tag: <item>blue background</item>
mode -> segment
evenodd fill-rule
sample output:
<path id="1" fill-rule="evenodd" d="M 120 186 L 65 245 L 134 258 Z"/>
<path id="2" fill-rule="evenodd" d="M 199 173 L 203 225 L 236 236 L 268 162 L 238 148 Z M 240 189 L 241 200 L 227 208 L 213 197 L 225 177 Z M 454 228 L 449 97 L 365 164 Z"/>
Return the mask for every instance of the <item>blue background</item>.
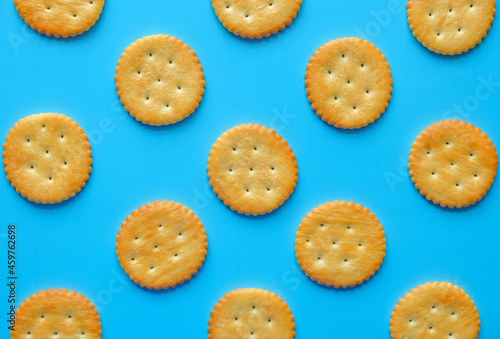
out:
<path id="1" fill-rule="evenodd" d="M 17 225 L 18 304 L 37 290 L 57 287 L 77 290 L 95 303 L 101 317 L 103 338 L 205 338 L 211 309 L 224 294 L 236 288 L 255 287 L 271 290 L 285 299 L 296 318 L 296 338 L 389 338 L 389 319 L 395 303 L 408 291 L 426 281 L 447 281 L 461 286 L 475 302 L 482 320 L 480 338 L 499 338 L 498 305 L 500 301 L 498 240 L 500 236 L 498 210 L 500 194 L 498 182 L 476 206 L 459 210 L 446 210 L 426 201 L 414 187 L 408 176 L 407 159 L 412 142 L 425 127 L 439 120 L 456 117 L 478 126 L 499 146 L 500 31 L 495 23 L 482 43 L 470 52 L 454 57 L 437 55 L 427 50 L 410 34 L 403 0 L 339 1 L 305 1 L 293 24 L 275 36 L 256 41 L 239 38 L 226 31 L 216 17 L 209 1 L 119 1 L 107 1 L 100 19 L 90 31 L 76 38 L 56 39 L 37 34 L 22 22 L 10 0 L 0 2 L 0 104 L 0 133 L 2 140 L 17 120 L 33 113 L 50 112 L 64 113 L 79 122 L 91 140 L 94 164 L 85 189 L 68 201 L 50 206 L 31 203 L 17 194 L 3 174 L 0 183 L 0 281 L 1 337 L 8 337 L 6 318 L 7 304 L 5 236 L 9 222 Z M 275 128 L 291 146 L 298 160 L 299 180 L 295 191 L 282 207 L 263 217 L 246 217 L 230 211 L 212 192 L 206 174 L 206 162 L 211 145 L 222 132 L 236 125 L 251 122 Z M 118 101 L 113 79 L 118 58 L 129 44 L 145 35 L 165 33 L 185 41 L 197 54 L 205 72 L 206 92 L 199 108 L 188 119 L 168 127 L 148 127 L 131 118 Z M 157 292 L 137 287 L 120 268 L 115 253 L 115 237 L 120 224 L 133 209 L 156 199 L 177 201 L 193 209 L 203 223 L 208 237 L 208 256 L 198 275 L 178 288 Z M 376 45 L 387 58 L 393 73 L 393 96 L 386 112 L 372 125 L 352 132 L 336 129 L 323 122 L 310 108 L 303 84 L 307 61 L 321 44 L 345 36 L 364 37 Z M 294 253 L 294 236 L 301 219 L 315 206 L 333 200 L 352 200 L 372 210 L 386 231 L 387 253 L 381 269 L 369 281 L 354 289 L 340 290 L 320 286 L 305 276 L 297 265 Z M 495 86 L 481 85 L 491 77 Z"/>

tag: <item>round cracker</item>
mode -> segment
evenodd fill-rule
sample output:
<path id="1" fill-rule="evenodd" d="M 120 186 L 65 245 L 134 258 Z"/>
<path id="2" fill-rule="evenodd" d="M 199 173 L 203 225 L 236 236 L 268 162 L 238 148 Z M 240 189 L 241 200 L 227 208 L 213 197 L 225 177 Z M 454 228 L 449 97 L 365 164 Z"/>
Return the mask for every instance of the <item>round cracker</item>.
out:
<path id="1" fill-rule="evenodd" d="M 137 120 L 150 125 L 166 125 L 175 123 L 185 118 L 195 111 L 202 99 L 205 84 L 203 71 L 195 52 L 187 45 L 177 38 L 162 34 L 158 35 L 147 36 L 136 41 L 126 48 L 118 63 L 115 77 L 117 93 L 126 111 Z"/>
<path id="2" fill-rule="evenodd" d="M 33 29 L 48 36 L 61 37 L 66 38 L 70 36 L 73 37 L 83 33 L 91 28 L 98 19 L 102 11 L 105 0 L 13 0 L 16 8 L 22 19 Z"/>
<path id="3" fill-rule="evenodd" d="M 4 145 L 3 162 L 7 178 L 21 195 L 31 201 L 39 203 L 57 203 L 74 196 L 85 184 L 91 171 L 92 155 L 87 137 L 77 123 L 65 115 L 53 113 L 44 113 L 28 116 L 18 121 L 9 132 Z"/>
<path id="4" fill-rule="evenodd" d="M 402 298 L 395 307 L 390 320 L 390 330 L 392 339 L 423 338 L 447 338 L 474 339 L 478 337 L 480 321 L 478 313 L 473 301 L 462 289 L 450 283 L 440 282 L 429 283 L 429 282 L 424 285 L 420 285 Z"/>
<path id="5" fill-rule="evenodd" d="M 426 128 L 416 139 L 412 146 L 409 158 L 409 172 L 413 183 L 422 195 L 443 207 L 456 208 L 466 207 L 473 204 L 482 199 L 491 186 L 495 178 L 498 165 L 498 155 L 492 142 L 481 130 L 468 123 L 456 119 L 437 122 Z"/>
<path id="6" fill-rule="evenodd" d="M 268 213 L 279 207 L 290 196 L 296 185 L 298 172 L 294 154 L 285 140 L 273 130 L 258 124 L 243 124 L 227 131 L 220 136 L 212 147 L 208 160 L 208 176 L 214 192 L 225 204 L 235 211 L 249 215 L 258 215 Z"/>
<path id="7" fill-rule="evenodd" d="M 480 43 L 487 33 L 494 19 L 496 0 L 456 0 L 452 1 L 432 0 L 409 0 L 407 4 L 407 15 L 410 28 L 417 40 L 430 50 L 441 54 L 450 55 L 459 54 L 467 51 Z"/>
<path id="8" fill-rule="evenodd" d="M 194 213 L 189 209 L 181 204 L 167 201 L 157 201 L 149 203 L 132 212 L 122 224 L 119 230 L 116 243 L 116 252 L 121 266 L 129 277 L 137 284 L 148 289 L 167 289 L 183 283 L 197 273 L 204 261 L 207 253 L 207 237 L 202 224 Z"/>
<path id="9" fill-rule="evenodd" d="M 391 72 L 385 57 L 377 47 L 369 42 L 360 38 L 341 38 L 329 42 L 318 48 L 309 61 L 305 75 L 306 92 L 312 107 L 323 120 L 337 127 L 348 129 L 360 128 L 373 122 L 385 111 L 391 97 L 392 89 L 392 81 Z"/>
<path id="10" fill-rule="evenodd" d="M 384 230 L 375 215 L 361 205 L 353 202 L 337 201 L 332 203 L 328 202 L 315 208 L 302 220 L 297 232 L 295 242 L 295 249 L 297 260 L 302 270 L 313 280 L 323 285 L 346 288 L 355 286 L 370 278 L 379 268 L 383 261 L 386 248 Z"/>
<path id="11" fill-rule="evenodd" d="M 208 335 L 208 339 L 216 339 L 231 338 L 235 339 L 244 338 L 254 338 L 293 339 L 295 335 L 295 327 L 294 318 L 290 310 L 285 302 L 280 297 L 273 293 L 265 290 L 251 288 L 253 289 L 240 289 L 229 292 L 216 304 L 209 320 Z"/>
<path id="12" fill-rule="evenodd" d="M 57 289 L 48 289 L 32 295 L 21 304 L 15 313 L 15 330 L 10 331 L 11 339 L 30 338 L 90 338 L 94 339 L 101 338 L 101 325 L 99 316 L 95 307 L 88 299 L 74 291 L 63 290 Z"/>
<path id="13" fill-rule="evenodd" d="M 218 18 L 225 28 L 234 34 L 246 38 L 258 38 L 267 37 L 283 29 L 292 22 L 300 9 L 302 0 L 212 0 L 212 5 Z"/>

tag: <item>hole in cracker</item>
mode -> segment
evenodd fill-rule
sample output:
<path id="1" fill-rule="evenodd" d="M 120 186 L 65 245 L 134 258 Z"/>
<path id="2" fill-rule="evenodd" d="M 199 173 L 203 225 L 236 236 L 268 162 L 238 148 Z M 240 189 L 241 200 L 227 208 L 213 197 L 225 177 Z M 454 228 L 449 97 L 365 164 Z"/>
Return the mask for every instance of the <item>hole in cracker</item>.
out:
<path id="1" fill-rule="evenodd" d="M 254 150 L 257 150 L 257 147 L 254 147 Z"/>
<path id="2" fill-rule="evenodd" d="M 350 80 L 348 80 L 347 83 L 350 84 Z"/>
<path id="3" fill-rule="evenodd" d="M 159 224 L 159 228 L 163 227 L 161 226 L 163 225 Z M 136 238 L 137 240 L 137 237 Z"/>
<path id="4" fill-rule="evenodd" d="M 272 168 L 270 169 L 274 171 L 274 167 L 270 167 Z"/>
<path id="5" fill-rule="evenodd" d="M 354 105 L 353 107 L 354 111 L 356 108 Z"/>
<path id="6" fill-rule="evenodd" d="M 247 190 L 246 188 L 246 192 L 249 192 L 248 188 Z"/>
<path id="7" fill-rule="evenodd" d="M 425 153 L 430 154 L 430 152 L 428 151 Z"/>
<path id="8" fill-rule="evenodd" d="M 309 242 L 308 238 L 307 240 L 306 238 L 306 242 Z"/>
<path id="9" fill-rule="evenodd" d="M 411 323 L 412 321 L 410 318 L 409 322 Z"/>
<path id="10" fill-rule="evenodd" d="M 348 260 L 349 259 L 344 259 L 344 262 L 347 262 Z"/>
<path id="11" fill-rule="evenodd" d="M 347 229 L 350 229 L 352 227 L 348 226 L 347 225 Z"/>
<path id="12" fill-rule="evenodd" d="M 471 4 L 470 7 L 471 9 L 473 6 L 473 4 Z"/>
<path id="13" fill-rule="evenodd" d="M 181 233 L 177 234 L 180 236 L 183 234 Z"/>
<path id="14" fill-rule="evenodd" d="M 72 316 L 70 315 L 68 315 L 68 318 L 72 318 Z"/>
<path id="15" fill-rule="evenodd" d="M 317 260 L 320 260 L 322 258 L 318 257 Z"/>
<path id="16" fill-rule="evenodd" d="M 440 36 L 440 33 L 437 33 L 437 36 Z"/>
<path id="17" fill-rule="evenodd" d="M 253 333 L 255 332 L 251 332 L 251 335 L 255 334 Z"/>
<path id="18" fill-rule="evenodd" d="M 158 82 L 161 82 L 161 79 L 158 79 Z"/>
<path id="19" fill-rule="evenodd" d="M 139 72 L 138 70 L 138 74 L 141 74 L 140 70 Z"/>
<path id="20" fill-rule="evenodd" d="M 357 245 L 360 247 L 363 245 L 360 243 Z"/>
<path id="21" fill-rule="evenodd" d="M 331 243 L 334 245 L 337 243 L 334 241 Z"/>
<path id="22" fill-rule="evenodd" d="M 361 64 L 361 67 L 364 67 L 364 64 Z"/>
<path id="23" fill-rule="evenodd" d="M 174 256 L 178 256 L 178 254 L 176 252 Z"/>
<path id="24" fill-rule="evenodd" d="M 44 315 L 41 315 L 41 318 L 44 318 Z"/>
<path id="25" fill-rule="evenodd" d="M 171 59 L 169 62 L 171 65 L 173 63 Z"/>
<path id="26" fill-rule="evenodd" d="M 334 97 L 335 100 L 337 100 L 337 97 Z"/>
<path id="27" fill-rule="evenodd" d="M 435 175 L 435 172 L 431 172 L 432 175 Z"/>
<path id="28" fill-rule="evenodd" d="M 181 87 L 179 85 L 178 89 L 181 90 Z"/>
<path id="29" fill-rule="evenodd" d="M 158 245 L 155 245 L 155 248 L 158 248 Z"/>
<path id="30" fill-rule="evenodd" d="M 449 164 L 452 166 L 455 164 L 451 163 Z"/>
<path id="31" fill-rule="evenodd" d="M 248 14 L 244 17 L 248 18 L 250 16 Z"/>
<path id="32" fill-rule="evenodd" d="M 477 174 L 474 174 L 474 177 L 477 177 Z"/>
<path id="33" fill-rule="evenodd" d="M 369 90 L 366 90 L 367 95 L 369 92 Z"/>
<path id="34" fill-rule="evenodd" d="M 472 153 L 468 155 L 471 157 L 474 155 Z"/>
<path id="35" fill-rule="evenodd" d="M 49 152 L 47 149 L 46 151 L 47 155 Z"/>
<path id="36" fill-rule="evenodd" d="M 252 308 L 255 309 L 255 305 L 253 305 Z"/>
<path id="37" fill-rule="evenodd" d="M 27 139 L 28 144 L 30 141 L 30 139 Z"/>
<path id="38" fill-rule="evenodd" d="M 31 166 L 31 169 L 35 168 L 33 167 L 35 166 Z"/>
<path id="39" fill-rule="evenodd" d="M 432 13 L 429 13 L 429 16 L 432 16 Z"/>
<path id="40" fill-rule="evenodd" d="M 52 179 L 52 177 L 49 177 L 50 182 Z"/>
<path id="41" fill-rule="evenodd" d="M 460 30 L 462 29 L 458 28 L 458 32 L 462 31 Z"/>
<path id="42" fill-rule="evenodd" d="M 267 191 L 270 191 L 270 188 L 267 188 Z"/>
<path id="43" fill-rule="evenodd" d="M 321 222 L 320 226 L 324 226 L 323 222 L 322 224 Z"/>
<path id="44" fill-rule="evenodd" d="M 454 312 L 450 313 L 453 315 L 456 313 Z"/>
<path id="45" fill-rule="evenodd" d="M 146 97 L 146 100 L 149 100 L 149 97 Z"/>
<path id="46" fill-rule="evenodd" d="M 149 56 L 152 57 L 152 53 L 150 53 Z"/>
<path id="47" fill-rule="evenodd" d="M 344 56 L 346 55 L 342 54 L 342 58 L 346 57 Z"/>
<path id="48" fill-rule="evenodd" d="M 235 317 L 235 321 L 239 320 L 237 319 L 239 318 Z"/>
<path id="49" fill-rule="evenodd" d="M 47 6 L 47 10 L 50 10 L 52 8 L 48 7 Z"/>
<path id="50" fill-rule="evenodd" d="M 253 171 L 253 168 L 250 168 L 250 171 Z"/>
<path id="51" fill-rule="evenodd" d="M 459 187 L 459 184 L 457 182 L 456 186 Z"/>
<path id="52" fill-rule="evenodd" d="M 449 12 L 452 12 L 452 9 L 449 9 Z"/>
<path id="53" fill-rule="evenodd" d="M 268 319 L 268 322 L 271 322 L 271 319 Z"/>
<path id="54" fill-rule="evenodd" d="M 138 237 L 136 235 L 135 240 L 138 240 Z"/>
<path id="55" fill-rule="evenodd" d="M 236 148 L 233 148 L 233 151 L 236 151 Z"/>
<path id="56" fill-rule="evenodd" d="M 76 13 L 75 15 L 74 13 L 74 17 L 77 17 Z"/>
<path id="57" fill-rule="evenodd" d="M 150 268 L 151 270 L 155 268 L 153 267 L 152 265 Z"/>
<path id="58" fill-rule="evenodd" d="M 132 261 L 136 260 L 134 259 L 136 258 L 131 258 Z"/>
<path id="59" fill-rule="evenodd" d="M 229 169 L 230 172 L 232 172 L 232 169 Z"/>

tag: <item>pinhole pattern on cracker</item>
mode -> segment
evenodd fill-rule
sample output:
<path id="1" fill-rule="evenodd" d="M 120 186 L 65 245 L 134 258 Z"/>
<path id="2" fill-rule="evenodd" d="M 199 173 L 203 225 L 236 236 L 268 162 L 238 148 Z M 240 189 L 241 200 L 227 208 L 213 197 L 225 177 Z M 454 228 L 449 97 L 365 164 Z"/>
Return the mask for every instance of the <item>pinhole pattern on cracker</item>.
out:
<path id="1" fill-rule="evenodd" d="M 231 338 L 235 339 L 246 338 L 258 338 L 291 339 L 295 336 L 295 327 L 294 318 L 286 303 L 278 296 L 271 292 L 264 290 L 251 288 L 235 290 L 228 293 L 216 304 L 209 320 L 208 339 L 220 339 Z"/>
<path id="2" fill-rule="evenodd" d="M 152 35 L 138 40 L 126 48 L 119 61 L 115 77 L 117 93 L 125 109 L 137 120 L 150 125 L 166 125 L 175 123 L 185 118 L 195 111 L 202 99 L 205 84 L 203 71 L 195 52 L 187 45 L 177 38 L 166 35 Z"/>
<path id="3" fill-rule="evenodd" d="M 478 313 L 473 301 L 462 289 L 450 283 L 440 282 L 429 283 L 424 285 L 420 285 L 402 298 L 395 307 L 390 320 L 390 330 L 392 339 L 406 339 L 410 338 L 421 339 L 428 338 L 475 339 L 478 337 L 480 321 Z"/>
<path id="4" fill-rule="evenodd" d="M 492 141 L 478 128 L 463 121 L 455 120 L 447 120 L 435 123 L 425 129 L 416 139 L 412 146 L 409 158 L 409 171 L 412 181 L 423 196 L 442 207 L 459 208 L 471 205 L 482 199 L 493 183 L 498 166 L 498 155 Z"/>
<path id="5" fill-rule="evenodd" d="M 295 242 L 295 249 L 298 262 L 302 269 L 311 279 L 316 281 L 320 284 L 337 287 L 352 287 L 370 278 L 379 268 L 383 261 L 386 248 L 384 230 L 375 215 L 361 205 L 344 201 L 328 202 L 313 209 L 302 221 L 297 232 Z"/>
<path id="6" fill-rule="evenodd" d="M 31 296 L 23 302 L 15 312 L 15 331 L 10 332 L 12 339 L 31 338 L 85 338 L 96 339 L 101 338 L 101 327 L 99 315 L 94 305 L 86 298 L 82 295 L 75 292 L 64 289 L 49 289 L 39 292 Z"/>
<path id="7" fill-rule="evenodd" d="M 410 28 L 417 40 L 430 50 L 441 54 L 450 55 L 459 54 L 467 51 L 480 43 L 487 33 L 494 19 L 496 0 L 456 0 L 452 1 L 432 0 L 409 0 L 407 4 L 407 15 Z"/>
<path id="8" fill-rule="evenodd" d="M 63 37 L 65 38 L 78 35 L 90 29 L 98 19 L 102 11 L 104 4 L 104 0 L 13 0 L 16 8 L 21 17 L 32 29 L 36 30 L 40 33 L 58 38 Z"/>
<path id="9" fill-rule="evenodd" d="M 212 5 L 218 18 L 225 28 L 234 34 L 246 38 L 258 38 L 267 37 L 283 29 L 292 22 L 300 9 L 302 0 L 212 0 Z"/>
<path id="10" fill-rule="evenodd" d="M 4 145 L 3 162 L 7 178 L 20 194 L 31 201 L 39 203 L 56 203 L 72 197 L 81 190 L 89 176 L 92 162 L 90 144 L 82 129 L 76 122 L 62 114 L 50 113 L 43 113 L 29 116 L 18 121 L 9 132 Z"/>
<path id="11" fill-rule="evenodd" d="M 157 201 L 149 203 L 132 212 L 122 224 L 117 237 L 116 246 L 116 252 L 121 265 L 127 274 L 136 284 L 151 289 L 166 289 L 181 284 L 196 274 L 203 264 L 207 251 L 207 237 L 202 224 L 194 213 L 189 209 L 181 204 L 167 201 Z"/>
<path id="12" fill-rule="evenodd" d="M 298 172 L 295 156 L 285 140 L 273 130 L 257 124 L 243 124 L 227 131 L 220 136 L 212 147 L 208 160 L 208 175 L 215 194 L 230 208 L 240 213 L 256 215 L 268 213 L 277 208 L 286 200 L 293 191 L 296 185 Z"/>
<path id="13" fill-rule="evenodd" d="M 391 97 L 392 89 L 392 79 L 389 65 L 381 51 L 368 41 L 358 38 L 341 38 L 329 42 L 320 47 L 313 55 L 309 62 L 305 76 L 306 92 L 312 107 L 323 120 L 336 127 L 350 129 L 363 127 L 375 121 L 385 111 Z"/>

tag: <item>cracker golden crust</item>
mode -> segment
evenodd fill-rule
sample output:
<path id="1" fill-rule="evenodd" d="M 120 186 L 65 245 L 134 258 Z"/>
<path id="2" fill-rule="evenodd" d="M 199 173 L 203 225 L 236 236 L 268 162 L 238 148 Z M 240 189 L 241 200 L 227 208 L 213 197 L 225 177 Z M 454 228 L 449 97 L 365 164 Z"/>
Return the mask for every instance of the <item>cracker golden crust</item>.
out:
<path id="1" fill-rule="evenodd" d="M 212 5 L 218 18 L 225 28 L 234 34 L 246 38 L 258 38 L 267 37 L 283 29 L 292 22 L 300 9 L 302 0 L 212 0 Z"/>
<path id="2" fill-rule="evenodd" d="M 99 316 L 95 307 L 88 299 L 74 291 L 63 290 L 57 289 L 48 289 L 32 295 L 21 304 L 15 313 L 15 331 L 11 330 L 10 334 L 12 339 L 29 338 L 51 338 L 55 337 L 62 338 L 90 338 L 94 339 L 101 338 L 101 325 Z"/>
<path id="3" fill-rule="evenodd" d="M 209 181 L 215 194 L 228 206 L 239 213 L 255 215 L 268 213 L 277 208 L 290 196 L 296 185 L 298 171 L 294 153 L 285 140 L 273 130 L 258 124 L 242 124 L 227 131 L 220 136 L 211 149 L 207 166 Z"/>
<path id="4" fill-rule="evenodd" d="M 185 118 L 195 111 L 202 99 L 205 84 L 203 71 L 195 52 L 187 45 L 176 37 L 161 35 L 146 36 L 136 41 L 126 48 L 118 63 L 115 77 L 117 93 L 125 109 L 137 120 L 150 125 L 166 125 L 175 123 Z"/>
<path id="5" fill-rule="evenodd" d="M 339 201 L 325 203 L 315 208 L 302 220 L 297 232 L 295 242 L 295 249 L 297 260 L 303 271 L 313 280 L 323 285 L 346 288 L 355 286 L 370 278 L 379 268 L 382 264 L 386 248 L 384 230 L 375 215 L 361 205 L 353 202 Z"/>
<path id="6" fill-rule="evenodd" d="M 202 224 L 194 213 L 189 209 L 181 204 L 167 201 L 156 201 L 152 203 L 148 203 L 131 213 L 122 224 L 117 236 L 116 251 L 120 264 L 127 274 L 136 284 L 151 289 L 166 289 L 181 284 L 196 274 L 203 264 L 207 251 L 207 237 Z"/>
<path id="7" fill-rule="evenodd" d="M 392 339 L 403 339 L 412 338 L 416 339 L 435 338 L 449 338 L 474 339 L 478 337 L 480 321 L 478 313 L 473 301 L 462 289 L 450 283 L 441 282 L 436 282 L 432 283 L 428 282 L 413 289 L 402 298 L 395 307 L 390 320 L 390 330 Z"/>
<path id="8" fill-rule="evenodd" d="M 39 203 L 57 203 L 74 196 L 85 184 L 91 171 L 92 155 L 87 137 L 77 123 L 65 115 L 53 113 L 44 113 L 28 116 L 18 121 L 9 132 L 3 145 L 4 169 L 8 179 L 17 192 L 29 200 Z"/>
<path id="9" fill-rule="evenodd" d="M 323 120 L 339 128 L 351 129 L 363 127 L 373 122 L 385 111 L 391 97 L 392 89 L 392 81 L 391 72 L 385 57 L 378 48 L 369 42 L 360 38 L 341 38 L 329 42 L 318 48 L 309 61 L 305 75 L 306 92 L 312 107 Z"/>
<path id="10" fill-rule="evenodd" d="M 487 33 L 494 19 L 496 0 L 409 0 L 407 3 L 407 15 L 410 28 L 417 40 L 430 50 L 441 54 L 450 55 L 459 54 L 467 51 L 480 43 Z"/>
<path id="11" fill-rule="evenodd" d="M 482 199 L 493 183 L 498 166 L 498 155 L 492 142 L 480 129 L 463 121 L 455 120 L 448 120 L 435 123 L 425 129 L 416 139 L 412 146 L 409 158 L 409 172 L 413 183 L 422 195 L 443 207 L 456 208 L 466 207 L 473 204 Z"/>
<path id="12" fill-rule="evenodd" d="M 234 339 L 255 337 L 256 338 L 293 339 L 295 335 L 295 327 L 294 318 L 286 303 L 278 296 L 271 292 L 264 290 L 251 288 L 253 289 L 240 289 L 229 292 L 216 304 L 209 320 L 208 335 L 208 339 L 219 339 L 230 338 Z"/>
<path id="13" fill-rule="evenodd" d="M 90 29 L 98 19 L 102 11 L 104 4 L 104 0 L 13 0 L 16 8 L 22 19 L 33 29 L 48 36 L 61 37 L 65 38 L 81 34 Z"/>

